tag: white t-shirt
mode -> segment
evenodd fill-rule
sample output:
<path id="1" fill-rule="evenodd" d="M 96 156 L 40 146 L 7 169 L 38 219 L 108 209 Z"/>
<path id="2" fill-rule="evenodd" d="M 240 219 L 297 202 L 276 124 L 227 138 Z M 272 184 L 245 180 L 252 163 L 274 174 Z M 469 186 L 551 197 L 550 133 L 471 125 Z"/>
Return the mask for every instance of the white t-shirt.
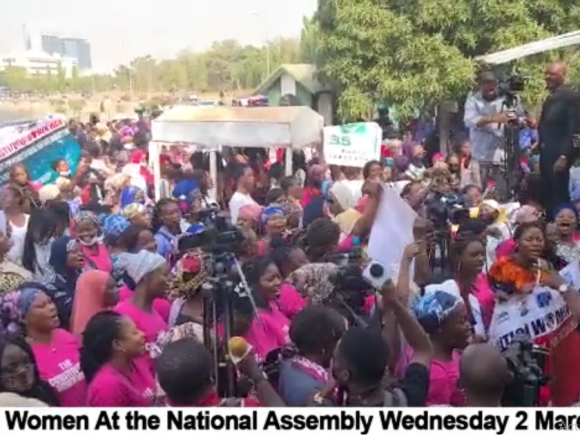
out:
<path id="1" fill-rule="evenodd" d="M 233 195 L 229 202 L 229 209 L 232 223 L 236 224 L 240 209 L 244 206 L 249 205 L 258 205 L 249 194 L 244 194 L 236 191 Z"/>
<path id="2" fill-rule="evenodd" d="M 18 264 L 22 264 L 22 259 L 24 248 L 25 239 L 27 231 L 29 219 L 29 215 L 25 215 L 25 221 L 24 225 L 20 227 L 16 226 L 11 222 L 8 223 L 11 229 L 11 240 L 13 244 L 12 248 L 9 251 L 6 256 L 10 260 Z"/>

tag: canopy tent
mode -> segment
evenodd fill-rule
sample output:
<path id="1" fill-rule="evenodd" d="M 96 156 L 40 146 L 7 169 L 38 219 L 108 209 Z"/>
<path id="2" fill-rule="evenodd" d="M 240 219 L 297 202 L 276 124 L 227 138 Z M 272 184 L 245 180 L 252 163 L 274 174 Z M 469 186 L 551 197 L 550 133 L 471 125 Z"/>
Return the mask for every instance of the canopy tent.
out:
<path id="1" fill-rule="evenodd" d="M 507 63 L 525 57 L 552 50 L 580 44 L 580 31 L 574 31 L 568 33 L 533 42 L 516 47 L 485 55 L 477 57 L 476 60 L 491 65 L 497 65 Z"/>
<path id="2" fill-rule="evenodd" d="M 163 114 L 152 122 L 152 137 L 154 141 L 170 143 L 186 143 L 215 149 L 221 146 L 271 148 L 288 147 L 300 149 L 319 142 L 323 124 L 323 117 L 308 107 L 204 107 L 179 106 L 174 108 Z"/>
<path id="3" fill-rule="evenodd" d="M 324 121 L 322 116 L 310 108 L 302 106 L 282 107 L 211 107 L 177 106 L 162 114 L 152 122 L 151 128 L 152 136 L 151 157 L 153 161 L 157 195 L 159 195 L 158 183 L 160 179 L 159 156 L 161 146 L 182 145 L 194 145 L 198 148 L 216 151 L 223 146 L 269 148 L 284 148 L 301 149 L 321 143 Z M 213 151 L 210 155 L 210 175 L 215 179 L 218 171 Z M 288 152 L 286 156 L 286 173 L 291 174 L 292 153 Z"/>

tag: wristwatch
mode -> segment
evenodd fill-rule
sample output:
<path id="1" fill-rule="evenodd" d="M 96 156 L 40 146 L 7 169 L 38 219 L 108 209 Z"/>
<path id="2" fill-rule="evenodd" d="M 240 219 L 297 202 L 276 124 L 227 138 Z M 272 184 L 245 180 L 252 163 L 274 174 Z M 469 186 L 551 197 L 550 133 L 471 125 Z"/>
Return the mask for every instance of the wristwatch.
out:
<path id="1" fill-rule="evenodd" d="M 561 294 L 563 294 L 567 292 L 570 288 L 569 285 L 564 283 L 565 284 L 563 284 L 559 286 L 557 291 Z"/>

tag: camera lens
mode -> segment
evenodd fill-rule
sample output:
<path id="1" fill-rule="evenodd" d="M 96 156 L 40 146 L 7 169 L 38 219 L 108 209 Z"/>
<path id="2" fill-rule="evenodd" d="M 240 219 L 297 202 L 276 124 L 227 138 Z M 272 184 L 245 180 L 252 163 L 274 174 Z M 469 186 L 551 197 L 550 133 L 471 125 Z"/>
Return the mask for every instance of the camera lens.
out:
<path id="1" fill-rule="evenodd" d="M 384 268 L 379 264 L 375 264 L 372 264 L 369 270 L 370 274 L 373 278 L 381 278 L 384 274 Z"/>

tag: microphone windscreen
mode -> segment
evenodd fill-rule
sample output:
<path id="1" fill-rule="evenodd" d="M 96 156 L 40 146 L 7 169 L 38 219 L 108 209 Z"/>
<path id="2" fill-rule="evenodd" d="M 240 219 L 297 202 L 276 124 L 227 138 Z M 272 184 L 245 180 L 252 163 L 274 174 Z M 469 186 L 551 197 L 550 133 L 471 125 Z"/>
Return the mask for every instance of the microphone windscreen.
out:
<path id="1" fill-rule="evenodd" d="M 251 347 L 243 337 L 235 336 L 229 339 L 228 346 L 230 354 L 234 360 L 234 362 L 237 362 L 244 358 L 248 353 L 250 351 Z"/>

